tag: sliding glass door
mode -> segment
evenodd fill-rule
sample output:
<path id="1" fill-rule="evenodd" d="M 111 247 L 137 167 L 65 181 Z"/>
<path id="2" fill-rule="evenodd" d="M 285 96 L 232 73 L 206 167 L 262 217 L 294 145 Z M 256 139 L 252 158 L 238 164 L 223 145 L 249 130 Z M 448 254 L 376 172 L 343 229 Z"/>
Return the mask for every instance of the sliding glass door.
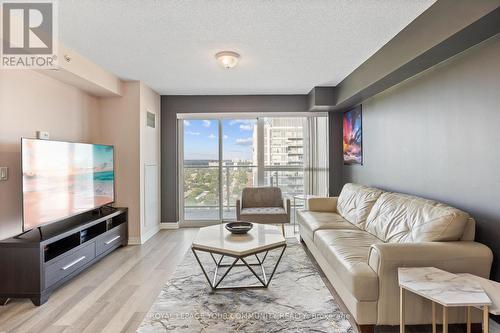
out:
<path id="1" fill-rule="evenodd" d="M 320 132 L 323 137 L 311 140 L 310 135 L 318 135 L 319 131 L 313 131 L 308 127 L 317 122 L 311 121 L 310 117 L 300 116 L 295 117 L 269 116 L 251 118 L 234 116 L 223 118 L 212 115 L 206 119 L 194 118 L 194 114 L 188 117 L 179 119 L 179 148 L 181 221 L 185 223 L 202 224 L 236 219 L 236 203 L 244 187 L 263 186 L 276 186 L 281 188 L 284 196 L 290 198 L 299 194 L 313 194 L 318 191 L 312 187 L 309 178 L 316 170 L 313 166 L 312 159 L 318 152 L 312 154 L 310 142 L 328 142 L 327 131 Z M 320 155 L 324 158 L 328 156 L 327 146 L 322 144 Z M 326 190 L 321 190 L 322 194 L 327 192 L 328 181 L 320 180 Z M 323 116 L 320 121 L 327 125 L 327 118 Z"/>
<path id="2" fill-rule="evenodd" d="M 184 120 L 182 124 L 183 132 L 182 138 L 183 144 L 182 192 L 184 220 L 189 220 L 193 221 L 200 220 L 216 221 L 220 220 L 220 196 L 219 129 L 219 124 L 218 120 L 201 119 L 199 120 Z"/>
<path id="3" fill-rule="evenodd" d="M 246 187 L 259 186 L 257 170 L 258 165 L 257 158 L 257 119 L 225 119 L 221 121 L 222 125 L 222 164 L 223 170 L 222 174 L 223 188 L 222 198 L 223 206 L 223 219 L 236 219 L 236 201 L 241 195 L 241 191 Z"/>
<path id="4" fill-rule="evenodd" d="M 295 195 L 304 194 L 304 132 L 303 130 L 304 118 L 300 117 L 292 117 L 288 118 L 282 117 L 265 117 L 264 122 L 264 184 L 267 186 L 273 186 L 280 187 L 284 196 L 292 197 Z"/>

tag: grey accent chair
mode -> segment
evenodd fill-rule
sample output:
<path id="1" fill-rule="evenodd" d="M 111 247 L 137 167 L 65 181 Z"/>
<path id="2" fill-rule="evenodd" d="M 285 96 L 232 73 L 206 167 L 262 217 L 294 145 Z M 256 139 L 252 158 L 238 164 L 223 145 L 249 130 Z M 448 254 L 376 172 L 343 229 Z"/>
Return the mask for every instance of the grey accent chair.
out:
<path id="1" fill-rule="evenodd" d="M 237 220 L 242 221 L 266 224 L 281 224 L 283 236 L 285 236 L 284 225 L 286 223 L 290 223 L 290 199 L 284 199 L 280 188 L 276 187 L 248 187 L 243 189 L 241 199 L 237 199 L 236 206 Z"/>

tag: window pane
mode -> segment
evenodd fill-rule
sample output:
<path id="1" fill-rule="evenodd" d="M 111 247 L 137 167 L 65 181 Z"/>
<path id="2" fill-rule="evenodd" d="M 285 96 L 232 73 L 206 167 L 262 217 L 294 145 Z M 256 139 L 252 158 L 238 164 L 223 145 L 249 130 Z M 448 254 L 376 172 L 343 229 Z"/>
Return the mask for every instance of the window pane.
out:
<path id="1" fill-rule="evenodd" d="M 219 199 L 218 180 L 219 174 L 218 167 L 214 168 L 188 168 L 190 167 L 184 169 L 184 194 L 185 216 L 185 220 L 194 220 L 219 219 Z"/>
<path id="2" fill-rule="evenodd" d="M 280 117 L 274 118 L 264 118 L 264 165 L 265 169 L 264 176 L 264 185 L 280 187 L 285 197 L 291 197 L 295 195 L 304 193 L 304 132 L 303 127 L 305 119 L 302 117 L 292 117 L 288 118 Z"/>
<path id="3" fill-rule="evenodd" d="M 301 117 L 286 118 L 279 117 L 275 118 L 264 118 L 264 166 L 284 166 L 303 167 L 303 125 L 304 119 Z"/>
<path id="4" fill-rule="evenodd" d="M 219 172 L 218 149 L 219 145 L 218 138 L 218 122 L 213 120 L 184 120 L 184 220 L 219 220 Z"/>
<path id="5" fill-rule="evenodd" d="M 237 199 L 241 197 L 242 188 L 256 186 L 258 185 L 257 176 L 257 167 L 243 167 L 235 166 L 236 167 L 227 166 L 223 167 L 223 178 L 225 182 L 223 186 L 224 191 L 223 196 L 224 204 L 223 211 L 224 219 L 235 219 L 236 215 L 235 208 Z"/>
<path id="6" fill-rule="evenodd" d="M 293 171 L 289 170 L 283 171 L 273 170 L 271 171 L 269 170 L 264 173 L 265 177 L 264 182 L 265 186 L 271 186 L 280 187 L 282 191 L 283 196 L 290 198 L 296 195 L 304 193 L 304 171 L 300 170 Z"/>
<path id="7" fill-rule="evenodd" d="M 257 119 L 227 119 L 222 121 L 223 143 L 223 161 L 229 165 L 257 165 Z"/>
<path id="8" fill-rule="evenodd" d="M 184 165 L 194 164 L 198 161 L 207 166 L 208 162 L 218 162 L 218 121 L 214 120 L 184 120 Z"/>
<path id="9" fill-rule="evenodd" d="M 257 119 L 227 119 L 222 121 L 223 141 L 222 139 L 223 149 L 223 215 L 224 219 L 236 219 L 235 209 L 236 201 L 239 198 L 244 187 L 256 186 L 258 184 L 257 175 L 257 168 L 252 166 L 257 166 Z"/>

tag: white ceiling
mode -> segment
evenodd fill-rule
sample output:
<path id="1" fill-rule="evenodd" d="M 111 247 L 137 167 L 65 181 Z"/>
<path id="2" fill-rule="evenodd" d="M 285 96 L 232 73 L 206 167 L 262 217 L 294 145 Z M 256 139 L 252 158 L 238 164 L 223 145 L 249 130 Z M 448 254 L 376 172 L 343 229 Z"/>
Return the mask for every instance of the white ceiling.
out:
<path id="1" fill-rule="evenodd" d="M 62 42 L 123 79 L 141 80 L 161 94 L 305 94 L 317 85 L 336 85 L 431 5 L 436 0 L 177 0 L 59 0 L 59 31 Z M 233 70 L 224 70 L 215 61 L 214 54 L 222 50 L 232 50 L 241 54 L 240 64 Z"/>

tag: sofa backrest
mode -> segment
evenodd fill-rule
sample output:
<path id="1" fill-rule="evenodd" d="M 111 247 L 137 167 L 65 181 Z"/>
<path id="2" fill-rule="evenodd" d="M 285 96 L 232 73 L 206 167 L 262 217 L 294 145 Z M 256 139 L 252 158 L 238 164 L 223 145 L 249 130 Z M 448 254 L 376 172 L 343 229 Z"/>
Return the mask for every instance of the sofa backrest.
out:
<path id="1" fill-rule="evenodd" d="M 337 212 L 348 221 L 361 229 L 364 229 L 367 218 L 373 206 L 377 200 L 384 192 L 380 189 L 372 188 L 361 185 L 350 183 L 344 184 L 344 186 L 338 198 L 337 207 Z"/>
<path id="2" fill-rule="evenodd" d="M 474 241 L 475 239 L 475 229 L 476 223 L 474 219 L 475 218 L 469 217 L 464 228 L 464 231 L 460 239 L 460 240 L 465 241 Z"/>
<path id="3" fill-rule="evenodd" d="M 382 240 L 386 242 L 405 243 L 421 242 L 444 241 L 456 241 L 461 239 L 464 234 L 464 230 L 469 218 L 468 214 L 462 211 L 447 205 L 434 201 L 398 193 L 387 193 L 381 195 L 373 207 L 368 217 L 365 230 Z"/>
<path id="4" fill-rule="evenodd" d="M 283 207 L 283 201 L 281 189 L 277 187 L 247 187 L 242 190 L 242 208 L 265 207 Z"/>

